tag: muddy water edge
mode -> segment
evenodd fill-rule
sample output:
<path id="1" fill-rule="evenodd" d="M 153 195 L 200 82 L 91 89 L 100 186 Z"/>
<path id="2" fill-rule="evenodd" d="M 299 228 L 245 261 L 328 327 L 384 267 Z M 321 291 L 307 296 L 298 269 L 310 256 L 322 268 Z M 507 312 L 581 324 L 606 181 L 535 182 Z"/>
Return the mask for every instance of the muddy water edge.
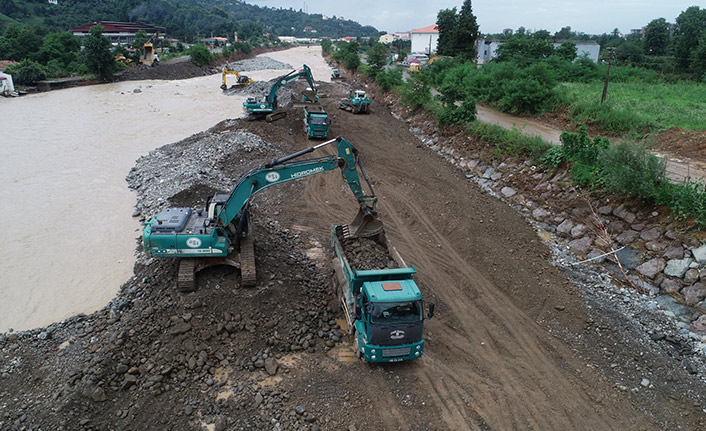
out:
<path id="1" fill-rule="evenodd" d="M 21 98 L 0 100 L 0 116 L 3 120 L 0 143 L 0 202 L 0 222 L 4 227 L 0 232 L 0 332 L 35 328 L 80 313 L 89 313 L 104 306 L 132 274 L 136 244 L 141 234 L 140 224 L 132 216 L 136 196 L 127 187 L 125 177 L 138 157 L 154 149 L 207 129 L 227 118 L 236 118 L 242 115 L 242 103 L 248 94 L 225 96 L 220 89 L 220 74 L 177 81 L 132 81 L 74 88 L 30 95 Z M 330 72 L 320 55 L 302 48 L 266 54 L 272 58 L 300 68 L 302 63 L 310 64 L 316 77 L 328 79 Z M 248 71 L 255 80 L 269 80 L 290 70 Z"/>

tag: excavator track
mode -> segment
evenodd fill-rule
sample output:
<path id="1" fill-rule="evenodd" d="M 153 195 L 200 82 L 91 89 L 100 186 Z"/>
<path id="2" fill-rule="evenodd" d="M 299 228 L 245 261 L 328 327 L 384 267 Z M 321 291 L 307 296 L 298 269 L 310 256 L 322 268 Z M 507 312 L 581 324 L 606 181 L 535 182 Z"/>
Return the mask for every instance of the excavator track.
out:
<path id="1" fill-rule="evenodd" d="M 254 287 L 256 284 L 256 272 L 254 248 L 254 243 L 251 231 L 251 236 L 240 240 L 240 258 L 241 280 L 241 287 Z"/>
<path id="2" fill-rule="evenodd" d="M 284 111 L 277 111 L 272 113 L 271 113 L 266 116 L 266 122 L 272 122 L 286 117 L 288 112 Z"/>
<path id="3" fill-rule="evenodd" d="M 195 290 L 195 272 L 196 260 L 192 258 L 182 258 L 179 262 L 179 267 L 177 281 L 177 289 L 181 291 L 191 291 Z"/>

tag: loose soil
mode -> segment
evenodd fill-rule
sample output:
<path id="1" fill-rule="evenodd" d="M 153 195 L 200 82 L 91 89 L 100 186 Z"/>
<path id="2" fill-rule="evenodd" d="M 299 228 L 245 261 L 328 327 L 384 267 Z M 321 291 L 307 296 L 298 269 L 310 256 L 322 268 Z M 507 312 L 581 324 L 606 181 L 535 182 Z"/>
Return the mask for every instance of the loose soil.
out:
<path id="1" fill-rule="evenodd" d="M 356 360 L 331 288 L 330 225 L 350 222 L 358 209 L 355 200 L 338 174 L 323 174 L 266 190 L 253 200 L 258 287 L 240 289 L 237 269 L 214 267 L 199 273 L 196 292 L 180 293 L 175 290 L 176 261 L 146 258 L 139 247 L 135 275 L 108 307 L 89 316 L 79 316 L 40 330 L 0 336 L 0 429 L 152 430 L 161 429 L 315 430 L 580 429 L 704 429 L 706 418 L 698 394 L 706 393 L 700 378 L 684 373 L 674 349 L 651 340 L 625 316 L 584 290 L 593 280 L 562 272 L 552 264 L 552 252 L 518 211 L 490 195 L 423 143 L 384 105 L 373 99 L 370 115 L 355 115 L 338 109 L 338 101 L 348 93 L 348 83 L 322 84 L 322 103 L 332 117 L 332 134 L 345 137 L 358 148 L 376 191 L 386 232 L 407 262 L 418 268 L 417 279 L 426 301 L 436 301 L 436 316 L 425 323 L 426 354 L 417 361 L 373 366 Z M 129 174 L 144 218 L 168 202 L 152 202 L 143 192 L 158 183 L 173 183 L 178 174 L 169 168 L 188 162 L 203 167 L 202 182 L 184 180 L 184 187 L 167 201 L 196 207 L 206 195 L 223 186 L 207 179 L 229 177 L 234 182 L 250 168 L 312 145 L 303 131 L 303 113 L 291 108 L 288 117 L 274 123 L 230 119 L 204 133 L 154 152 L 166 165 L 158 172 L 147 170 L 150 155 Z M 259 136 L 268 144 L 222 151 L 224 141 L 242 138 L 244 130 Z M 185 161 L 183 156 L 195 148 L 205 156 Z M 656 373 L 647 386 L 639 385 L 646 372 Z"/>

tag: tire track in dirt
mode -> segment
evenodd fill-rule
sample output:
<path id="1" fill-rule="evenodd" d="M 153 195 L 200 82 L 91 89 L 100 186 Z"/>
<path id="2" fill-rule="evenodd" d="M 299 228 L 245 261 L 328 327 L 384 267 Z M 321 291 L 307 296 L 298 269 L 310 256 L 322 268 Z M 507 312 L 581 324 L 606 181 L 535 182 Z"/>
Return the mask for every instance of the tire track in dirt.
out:
<path id="1" fill-rule="evenodd" d="M 437 317 L 426 322 L 428 345 L 421 361 L 396 365 L 396 371 L 414 381 L 415 392 L 427 402 L 422 415 L 439 415 L 437 429 L 629 429 L 654 427 L 653 423 L 634 409 L 627 400 L 600 373 L 586 366 L 549 328 L 580 330 L 585 320 L 579 293 L 548 260 L 549 252 L 517 212 L 479 190 L 460 173 L 421 145 L 405 126 L 373 102 L 373 114 L 357 116 L 336 111 L 331 98 L 323 102 L 333 117 L 332 133 L 346 137 L 360 152 L 379 199 L 379 206 L 388 234 L 407 262 L 415 265 L 419 272 L 417 277 L 426 299 L 439 301 Z M 311 177 L 300 183 L 290 217 L 306 220 L 327 233 L 330 224 L 350 222 L 358 208 L 353 197 L 341 179 L 328 174 Z M 409 410 L 402 409 L 378 394 L 386 392 L 384 383 L 364 380 L 368 395 L 378 398 L 380 417 L 409 418 Z M 309 145 L 299 130 L 294 136 L 300 149 Z M 559 303 L 566 309 L 562 314 L 553 309 Z M 402 429 L 385 421 L 387 429 Z M 611 399 L 602 403 L 596 399 Z"/>

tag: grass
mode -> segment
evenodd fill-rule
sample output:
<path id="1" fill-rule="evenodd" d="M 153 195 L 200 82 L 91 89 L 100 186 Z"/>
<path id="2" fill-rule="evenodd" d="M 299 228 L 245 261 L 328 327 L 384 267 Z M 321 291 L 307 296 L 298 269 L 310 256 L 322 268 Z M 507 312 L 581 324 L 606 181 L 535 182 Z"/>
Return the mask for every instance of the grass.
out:
<path id="1" fill-rule="evenodd" d="M 706 130 L 706 85 L 692 82 L 671 83 L 653 83 L 631 82 L 609 83 L 608 96 L 603 106 L 599 105 L 604 84 L 597 82 L 591 83 L 563 83 L 560 91 L 564 93 L 564 99 L 570 103 L 573 117 L 580 122 L 588 122 L 597 125 L 606 131 L 622 134 L 631 130 L 647 128 L 658 130 L 676 127 L 688 130 Z"/>

